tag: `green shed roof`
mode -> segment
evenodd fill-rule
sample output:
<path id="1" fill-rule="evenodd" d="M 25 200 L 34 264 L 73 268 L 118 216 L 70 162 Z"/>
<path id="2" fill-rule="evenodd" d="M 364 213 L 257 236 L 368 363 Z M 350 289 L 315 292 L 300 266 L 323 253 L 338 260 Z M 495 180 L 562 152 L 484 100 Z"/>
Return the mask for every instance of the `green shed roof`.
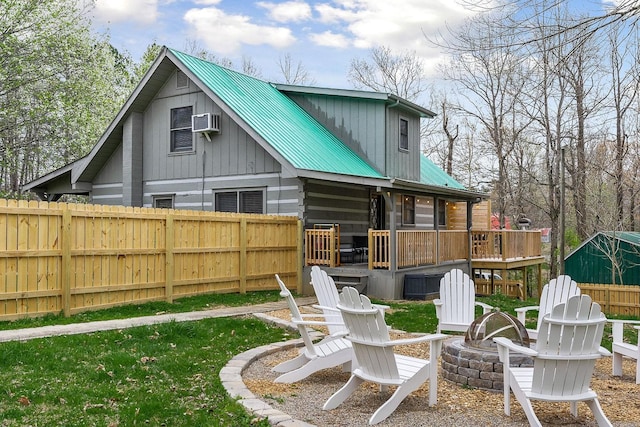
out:
<path id="1" fill-rule="evenodd" d="M 385 178 L 381 174 L 346 145 L 325 128 L 292 100 L 278 90 L 271 84 L 172 49 L 168 50 L 211 90 L 295 168 L 300 169 L 372 178 Z"/>
<path id="2" fill-rule="evenodd" d="M 640 232 L 628 232 L 620 231 L 614 232 L 611 231 L 602 233 L 610 237 L 614 237 L 620 240 L 625 241 L 636 246 L 640 246 Z"/>

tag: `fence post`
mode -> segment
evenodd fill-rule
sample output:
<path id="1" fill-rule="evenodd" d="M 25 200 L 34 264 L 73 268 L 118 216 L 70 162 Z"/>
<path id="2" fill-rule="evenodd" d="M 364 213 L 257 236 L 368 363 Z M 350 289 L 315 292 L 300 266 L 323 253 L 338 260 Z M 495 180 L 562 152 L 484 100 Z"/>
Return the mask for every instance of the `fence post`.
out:
<path id="1" fill-rule="evenodd" d="M 68 318 L 71 314 L 71 250 L 71 214 L 67 204 L 62 204 L 61 247 L 61 255 L 62 303 L 64 316 Z"/>
<path id="2" fill-rule="evenodd" d="M 303 291 L 303 278 L 302 280 L 304 257 L 303 253 L 304 247 L 304 225 L 302 220 L 298 220 L 297 223 L 297 287 L 297 292 L 300 296 Z"/>
<path id="3" fill-rule="evenodd" d="M 165 233 L 166 242 L 165 245 L 165 296 L 167 302 L 172 303 L 173 301 L 174 264 L 174 218 L 173 214 L 167 214 L 166 220 Z"/>
<path id="4" fill-rule="evenodd" d="M 239 275 L 240 279 L 239 288 L 239 292 L 242 294 L 246 294 L 247 280 L 246 268 L 247 264 L 247 220 L 244 216 L 240 218 L 240 229 L 239 268 Z"/>

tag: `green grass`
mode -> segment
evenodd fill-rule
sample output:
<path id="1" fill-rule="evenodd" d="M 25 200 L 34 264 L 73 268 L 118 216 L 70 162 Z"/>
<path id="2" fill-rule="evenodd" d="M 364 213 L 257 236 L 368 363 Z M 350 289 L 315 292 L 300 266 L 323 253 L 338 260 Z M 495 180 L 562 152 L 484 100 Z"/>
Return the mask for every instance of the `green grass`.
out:
<path id="1" fill-rule="evenodd" d="M 130 318 L 134 317 L 155 315 L 161 313 L 173 313 L 205 310 L 225 306 L 236 306 L 256 304 L 277 301 L 281 299 L 278 291 L 262 291 L 243 294 L 232 293 L 228 294 L 210 294 L 178 299 L 171 303 L 160 301 L 137 305 L 122 306 L 96 311 L 91 311 L 68 317 L 63 316 L 62 314 L 52 315 L 36 318 L 24 319 L 8 322 L 0 322 L 0 330 L 4 330 L 86 322 Z"/>
<path id="2" fill-rule="evenodd" d="M 0 344 L 0 411 L 3 419 L 0 423 L 3 427 L 32 425 L 53 426 L 131 426 L 140 425 L 163 426 L 269 426 L 267 420 L 256 421 L 236 402 L 228 397 L 219 379 L 219 371 L 233 356 L 248 349 L 288 338 L 283 328 L 271 327 L 256 319 L 222 318 L 190 322 L 170 323 L 113 331 Z"/>
<path id="3" fill-rule="evenodd" d="M 81 335 L 56 337 L 19 342 L 0 343 L 0 427 L 26 426 L 199 426 L 269 426 L 267 420 L 257 420 L 235 401 L 229 398 L 219 379 L 219 371 L 234 356 L 248 349 L 298 336 L 251 318 L 218 318 L 191 322 L 177 322 Z M 59 316 L 12 322 L 0 322 L 0 329 L 5 329 L 123 318 L 150 315 L 158 313 L 191 311 L 223 306 L 234 306 L 280 300 L 278 292 L 251 292 L 245 295 L 232 294 L 203 296 L 178 300 L 174 304 L 152 303 L 93 312 L 67 318 Z M 385 319 L 393 328 L 413 332 L 435 332 L 437 324 L 434 305 L 428 301 L 375 301 L 392 306 Z M 515 307 L 537 304 L 535 300 L 519 301 L 498 295 L 478 300 L 512 314 Z M 603 345 L 610 349 L 610 328 L 606 329 Z M 629 330 L 629 340 L 636 343 L 637 334 Z M 527 326 L 535 327 L 534 317 L 528 319 Z"/>

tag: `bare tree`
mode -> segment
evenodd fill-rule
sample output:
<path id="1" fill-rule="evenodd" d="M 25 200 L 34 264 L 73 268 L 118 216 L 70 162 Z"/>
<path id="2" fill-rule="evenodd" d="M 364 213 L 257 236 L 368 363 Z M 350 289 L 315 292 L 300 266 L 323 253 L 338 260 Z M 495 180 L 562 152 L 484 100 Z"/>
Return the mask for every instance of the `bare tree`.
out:
<path id="1" fill-rule="evenodd" d="M 625 181 L 625 160 L 627 156 L 628 144 L 628 137 L 625 122 L 638 95 L 639 75 L 638 62 L 640 58 L 640 51 L 637 44 L 638 38 L 635 30 L 630 33 L 623 33 L 623 28 L 616 28 L 609 35 L 611 49 L 610 68 L 612 83 L 611 99 L 615 117 L 615 156 L 614 177 L 616 184 L 616 197 L 617 219 L 620 224 L 624 223 Z M 630 42 L 623 46 L 622 39 L 631 37 Z"/>
<path id="2" fill-rule="evenodd" d="M 347 79 L 357 88 L 368 88 L 378 92 L 389 92 L 411 101 L 415 101 L 428 89 L 424 79 L 424 66 L 422 60 L 415 52 L 407 51 L 396 54 L 387 46 L 378 46 L 370 50 L 370 59 L 352 59 Z"/>
<path id="3" fill-rule="evenodd" d="M 507 35 L 493 31 L 495 24 L 491 16 L 480 16 L 454 33 L 446 46 L 453 57 L 451 62 L 441 69 L 443 74 L 461 88 L 462 101 L 460 107 L 467 115 L 480 123 L 483 128 L 483 137 L 492 147 L 497 164 L 497 175 L 495 179 L 498 213 L 501 227 L 505 227 L 505 219 L 507 208 L 507 176 L 509 156 L 515 144 L 531 120 L 520 114 L 518 107 L 527 79 L 527 67 L 515 48 L 506 47 L 503 39 Z"/>
<path id="4" fill-rule="evenodd" d="M 293 60 L 289 52 L 283 56 L 279 57 L 278 64 L 283 77 L 286 84 L 299 85 L 311 85 L 315 84 L 315 80 L 301 62 L 299 60 L 294 66 Z"/>

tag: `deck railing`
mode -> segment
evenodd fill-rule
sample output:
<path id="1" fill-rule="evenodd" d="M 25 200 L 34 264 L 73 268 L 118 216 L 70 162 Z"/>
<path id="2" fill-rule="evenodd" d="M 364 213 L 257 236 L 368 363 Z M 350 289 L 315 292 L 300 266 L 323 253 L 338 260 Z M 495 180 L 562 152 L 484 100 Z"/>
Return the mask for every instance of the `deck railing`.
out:
<path id="1" fill-rule="evenodd" d="M 305 239 L 304 243 L 305 251 L 305 265 L 326 265 L 330 267 L 334 267 L 339 264 L 339 242 L 336 241 L 336 232 L 334 228 L 328 229 L 309 229 L 305 230 Z"/>
<path id="2" fill-rule="evenodd" d="M 398 230 L 396 234 L 396 268 L 405 268 L 465 259 L 469 259 L 469 233 L 464 230 Z M 506 260 L 541 256 L 540 231 L 498 230 L 473 230 L 471 234 L 471 259 Z M 339 253 L 340 244 L 333 229 L 307 229 L 305 233 L 305 261 L 307 265 L 326 265 L 332 267 L 340 264 Z M 368 230 L 368 269 L 380 268 L 387 269 L 391 268 L 391 234 L 389 230 Z"/>
<path id="3" fill-rule="evenodd" d="M 504 260 L 520 258 L 538 257 L 542 255 L 541 237 L 539 231 L 499 230 L 475 230 L 471 232 L 472 242 L 472 259 L 483 259 Z"/>

